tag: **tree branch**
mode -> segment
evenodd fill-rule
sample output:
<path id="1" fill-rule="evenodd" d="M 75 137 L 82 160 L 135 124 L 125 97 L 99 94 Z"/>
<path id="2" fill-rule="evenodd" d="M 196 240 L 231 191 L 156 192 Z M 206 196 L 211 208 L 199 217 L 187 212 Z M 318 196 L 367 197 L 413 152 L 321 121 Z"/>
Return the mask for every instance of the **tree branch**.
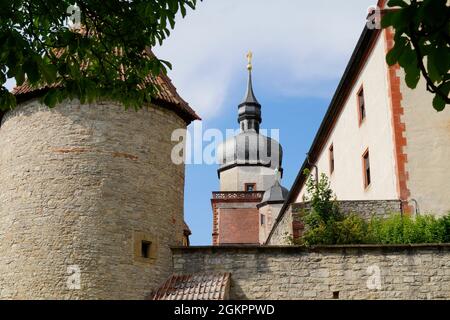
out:
<path id="1" fill-rule="evenodd" d="M 450 104 L 450 98 L 441 91 L 439 87 L 437 87 L 429 76 L 424 64 L 423 61 L 424 56 L 422 54 L 418 41 L 418 39 L 413 31 L 412 22 L 409 27 L 410 31 L 410 37 L 411 43 L 416 54 L 418 66 L 421 71 L 422 74 L 426 81 L 427 85 L 427 90 L 432 93 L 440 96 L 446 104 Z"/>

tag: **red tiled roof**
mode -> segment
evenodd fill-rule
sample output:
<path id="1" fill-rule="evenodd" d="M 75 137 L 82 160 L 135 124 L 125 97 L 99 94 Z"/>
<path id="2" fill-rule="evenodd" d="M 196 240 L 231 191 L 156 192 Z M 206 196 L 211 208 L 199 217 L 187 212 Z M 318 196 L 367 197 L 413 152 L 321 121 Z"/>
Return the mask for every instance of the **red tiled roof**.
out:
<path id="1" fill-rule="evenodd" d="M 171 80 L 167 75 L 162 74 L 157 77 L 148 76 L 144 82 L 154 84 L 159 88 L 156 97 L 156 103 L 160 102 L 161 106 L 170 108 L 176 112 L 188 123 L 195 120 L 202 120 L 183 98 L 181 98 Z M 22 85 L 14 88 L 12 93 L 19 98 L 23 98 L 25 99 L 30 96 L 34 96 L 43 93 L 50 88 L 55 88 L 61 85 L 58 83 L 54 83 L 49 85 L 38 87 L 31 87 L 29 83 L 26 80 Z M 153 55 L 153 53 L 149 50 L 147 55 Z"/>
<path id="2" fill-rule="evenodd" d="M 225 300 L 229 299 L 230 279 L 230 273 L 202 273 L 200 274 L 173 275 L 166 280 L 164 284 L 160 287 L 147 298 L 150 300 Z"/>

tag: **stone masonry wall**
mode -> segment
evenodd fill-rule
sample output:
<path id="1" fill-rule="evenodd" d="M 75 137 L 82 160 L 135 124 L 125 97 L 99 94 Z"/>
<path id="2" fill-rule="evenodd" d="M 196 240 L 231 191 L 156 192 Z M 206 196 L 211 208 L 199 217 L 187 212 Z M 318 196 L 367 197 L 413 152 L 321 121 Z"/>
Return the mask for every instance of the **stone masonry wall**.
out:
<path id="1" fill-rule="evenodd" d="M 352 201 L 337 201 L 338 206 L 342 212 L 347 214 L 351 213 L 355 213 L 361 216 L 368 221 L 373 216 L 382 217 L 386 217 L 391 214 L 396 213 L 400 213 L 402 210 L 402 203 L 398 200 L 354 200 Z M 301 223 L 301 216 L 303 211 L 310 209 L 310 202 L 302 202 L 300 203 L 295 203 L 290 206 L 273 231 L 272 235 L 268 242 L 269 245 L 284 245 L 288 244 L 288 238 L 294 234 L 293 223 Z"/>
<path id="2" fill-rule="evenodd" d="M 292 246 L 280 247 L 275 246 L 255 247 L 205 247 L 173 248 L 174 271 L 178 274 L 205 272 L 231 272 L 230 299 L 332 299 L 333 297 L 341 299 L 450 299 L 450 245 L 442 245 L 360 246 L 337 246 L 305 248 Z"/>
<path id="3" fill-rule="evenodd" d="M 170 275 L 172 262 L 169 246 L 182 244 L 183 216 L 184 165 L 175 165 L 170 159 L 172 147 L 178 142 L 171 142 L 172 130 L 186 127 L 185 122 L 171 111 L 154 106 L 136 112 L 112 103 L 100 103 L 93 105 L 82 105 L 77 101 L 62 104 L 52 109 L 43 106 L 36 100 L 30 100 L 4 116 L 0 130 L 0 299 L 141 299 Z M 140 240 L 151 241 L 150 259 L 141 258 Z M 79 274 L 80 289 L 76 289 Z"/>
<path id="4" fill-rule="evenodd" d="M 290 243 L 289 237 L 292 237 L 293 233 L 293 223 L 292 206 L 289 206 L 279 222 L 273 226 L 272 234 L 270 236 L 267 243 L 269 245 L 286 245 Z"/>

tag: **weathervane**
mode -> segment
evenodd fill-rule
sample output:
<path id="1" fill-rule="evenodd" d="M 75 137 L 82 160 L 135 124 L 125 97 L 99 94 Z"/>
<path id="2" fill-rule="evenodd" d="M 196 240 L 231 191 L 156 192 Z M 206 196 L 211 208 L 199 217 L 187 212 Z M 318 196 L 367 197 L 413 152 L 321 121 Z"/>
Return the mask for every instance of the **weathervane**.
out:
<path id="1" fill-rule="evenodd" d="M 253 55 L 251 51 L 249 51 L 246 56 L 248 61 L 247 68 L 250 72 L 252 69 L 252 59 Z"/>

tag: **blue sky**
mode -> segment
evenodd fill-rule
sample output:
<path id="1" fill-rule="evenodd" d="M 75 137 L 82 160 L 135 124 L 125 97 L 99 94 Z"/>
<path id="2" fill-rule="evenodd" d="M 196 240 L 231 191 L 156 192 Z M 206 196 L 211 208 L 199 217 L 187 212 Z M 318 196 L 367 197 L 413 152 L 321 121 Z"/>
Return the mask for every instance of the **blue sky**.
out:
<path id="1" fill-rule="evenodd" d="M 262 128 L 280 130 L 280 141 L 284 150 L 283 166 L 284 170 L 283 185 L 289 188 L 298 172 L 333 94 L 363 28 L 368 7 L 375 4 L 376 0 L 348 0 L 344 1 L 324 0 L 203 0 L 195 11 L 189 11 L 184 20 L 180 17 L 170 37 L 155 52 L 159 58 L 170 61 L 174 69 L 168 72 L 179 93 L 202 116 L 203 129 L 214 128 L 221 130 L 225 134 L 225 130 L 237 128 L 237 106 L 244 96 L 247 76 L 245 55 L 249 49 L 253 51 L 253 83 L 256 96 L 262 105 Z M 210 244 L 212 228 L 211 191 L 218 191 L 217 165 L 192 165 L 186 165 L 185 196 L 185 219 L 192 230 L 191 243 L 195 245 Z M 8 81 L 8 87 L 12 88 L 14 82 Z"/>
<path id="2" fill-rule="evenodd" d="M 169 74 L 181 95 L 202 116 L 204 129 L 217 128 L 225 134 L 225 130 L 237 127 L 237 106 L 244 96 L 247 76 L 245 54 L 250 49 L 253 53 L 253 83 L 256 96 L 262 105 L 263 128 L 280 130 L 280 141 L 284 150 L 283 166 L 284 170 L 283 185 L 289 188 L 295 179 L 337 85 L 364 26 L 368 7 L 375 4 L 375 0 L 349 0 L 343 1 L 321 0 L 310 1 L 294 0 L 232 0 L 220 1 L 206 0 L 199 4 L 197 10 L 189 12 L 185 19 L 179 19 L 171 36 L 156 52 L 159 57 L 173 62 L 173 69 Z M 217 165 L 193 165 L 186 165 L 185 202 L 185 218 L 192 231 L 191 244 L 204 245 L 211 243 L 212 221 L 211 192 L 220 190 L 217 175 Z"/>

